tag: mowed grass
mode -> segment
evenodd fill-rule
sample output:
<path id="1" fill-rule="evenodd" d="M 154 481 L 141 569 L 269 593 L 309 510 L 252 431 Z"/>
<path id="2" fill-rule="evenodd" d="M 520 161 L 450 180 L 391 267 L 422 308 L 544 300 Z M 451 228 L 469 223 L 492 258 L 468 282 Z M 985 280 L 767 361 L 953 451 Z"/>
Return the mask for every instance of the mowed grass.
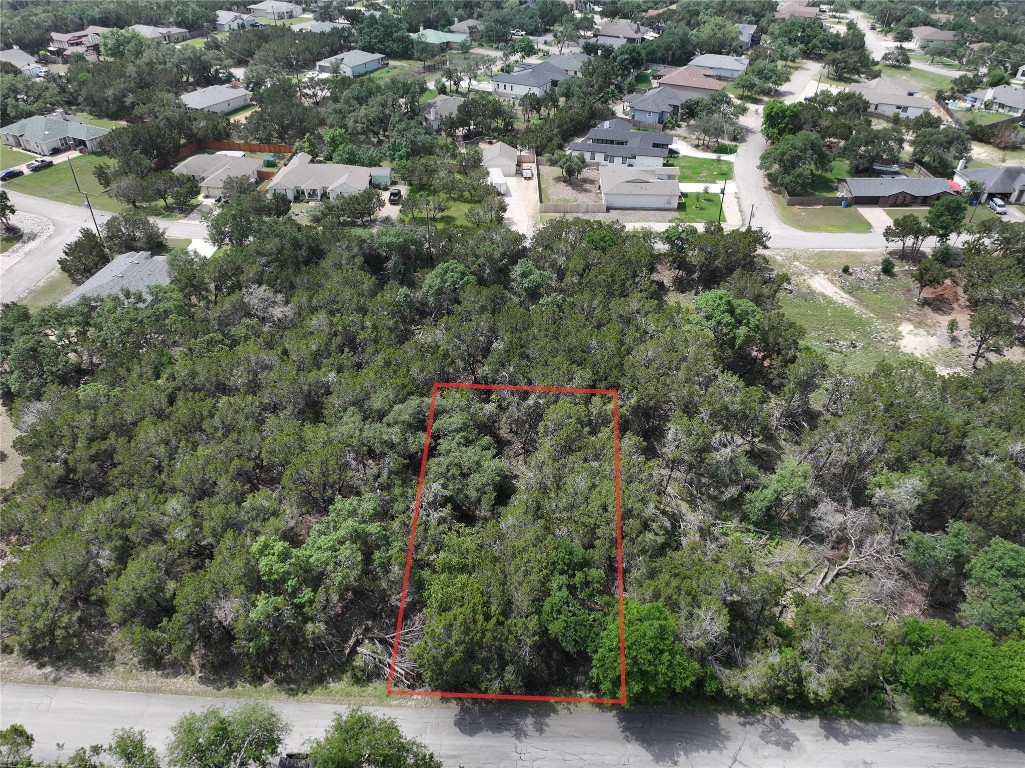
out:
<path id="1" fill-rule="evenodd" d="M 849 162 L 843 159 L 837 159 L 832 162 L 830 171 L 816 173 L 815 180 L 808 194 L 819 195 L 833 195 L 836 191 L 836 185 L 837 179 L 849 177 L 850 173 Z"/>
<path id="2" fill-rule="evenodd" d="M 682 193 L 678 208 L 678 220 L 690 223 L 701 223 L 718 221 L 721 208 L 722 196 L 718 194 L 690 193 Z"/>
<path id="3" fill-rule="evenodd" d="M 801 208 L 794 206 L 787 206 L 780 195 L 772 193 L 779 219 L 789 226 L 809 232 L 864 233 L 871 232 L 871 224 L 852 207 L 846 208 L 839 206 L 827 206 L 808 208 Z"/>
<path id="4" fill-rule="evenodd" d="M 68 295 L 74 290 L 75 286 L 71 279 L 59 268 L 49 274 L 17 302 L 26 307 L 33 313 L 44 307 L 57 303 Z"/>
<path id="5" fill-rule="evenodd" d="M 910 80 L 920 86 L 923 91 L 923 95 L 930 99 L 934 97 L 936 91 L 948 88 L 953 81 L 953 77 L 912 68 L 904 69 L 882 65 L 881 70 L 881 79 L 888 80 L 903 78 Z"/>
<path id="6" fill-rule="evenodd" d="M 123 121 L 119 121 L 95 117 L 85 112 L 79 112 L 74 115 L 83 123 L 111 130 L 128 124 Z"/>
<path id="7" fill-rule="evenodd" d="M 679 181 L 685 183 L 707 183 L 711 184 L 733 178 L 733 163 L 728 161 L 709 158 L 699 158 L 687 156 L 679 156 L 668 160 L 669 165 L 676 167 L 680 169 Z"/>
<path id="8" fill-rule="evenodd" d="M 95 178 L 94 169 L 104 162 L 112 163 L 106 156 L 90 154 L 77 156 L 70 162 L 60 162 L 49 168 L 34 173 L 30 173 L 6 183 L 8 188 L 26 194 L 76 206 L 84 206 L 83 192 L 88 195 L 90 204 L 97 209 L 117 213 L 136 210 L 150 216 L 164 218 L 181 218 L 182 212 L 167 211 L 161 202 L 140 206 L 136 209 L 110 197 Z"/>
<path id="9" fill-rule="evenodd" d="M 0 147 L 0 168 L 6 169 L 22 165 L 37 158 L 37 156 L 17 149 L 13 149 L 4 145 Z"/>
<path id="10" fill-rule="evenodd" d="M 1019 121 L 1023 119 L 1006 113 L 994 111 L 974 111 L 961 114 L 961 119 L 966 125 L 972 122 L 982 125 L 987 125 L 1000 122 L 1014 120 Z M 1012 127 L 1015 123 L 1008 123 Z"/>
<path id="11" fill-rule="evenodd" d="M 9 235 L 0 235 L 0 254 L 5 253 L 15 246 L 22 238 L 24 234 L 20 233 Z"/>

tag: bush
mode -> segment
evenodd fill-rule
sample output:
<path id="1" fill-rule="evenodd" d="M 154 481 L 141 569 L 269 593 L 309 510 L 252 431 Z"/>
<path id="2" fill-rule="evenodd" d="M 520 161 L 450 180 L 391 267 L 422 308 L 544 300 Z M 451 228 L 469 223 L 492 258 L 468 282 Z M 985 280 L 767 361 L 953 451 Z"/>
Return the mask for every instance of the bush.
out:
<path id="1" fill-rule="evenodd" d="M 881 270 L 882 274 L 889 277 L 893 277 L 895 274 L 895 264 L 894 260 L 888 257 L 883 257 L 881 264 Z"/>
<path id="2" fill-rule="evenodd" d="M 846 264 L 842 266 L 841 272 L 844 274 L 851 274 L 851 270 L 850 265 Z"/>
<path id="3" fill-rule="evenodd" d="M 716 154 L 736 154 L 739 145 L 729 143 L 718 143 L 713 151 Z"/>

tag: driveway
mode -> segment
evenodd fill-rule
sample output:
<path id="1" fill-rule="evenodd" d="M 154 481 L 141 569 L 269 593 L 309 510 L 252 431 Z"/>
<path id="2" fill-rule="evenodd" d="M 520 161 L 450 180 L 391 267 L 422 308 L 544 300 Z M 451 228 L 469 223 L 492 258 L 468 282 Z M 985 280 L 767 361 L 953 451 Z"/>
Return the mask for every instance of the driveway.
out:
<path id="1" fill-rule="evenodd" d="M 508 205 L 505 223 L 512 229 L 524 235 L 529 239 L 533 234 L 540 221 L 537 174 L 538 170 L 535 165 L 535 177 L 531 179 L 525 179 L 521 176 L 506 177 L 510 192 L 505 198 Z"/>

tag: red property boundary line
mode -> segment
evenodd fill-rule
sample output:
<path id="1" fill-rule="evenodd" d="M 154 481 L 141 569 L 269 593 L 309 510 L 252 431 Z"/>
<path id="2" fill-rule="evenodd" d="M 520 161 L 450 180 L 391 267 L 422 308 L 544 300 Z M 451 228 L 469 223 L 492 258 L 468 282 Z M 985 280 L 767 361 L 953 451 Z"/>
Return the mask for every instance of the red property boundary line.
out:
<path id="1" fill-rule="evenodd" d="M 395 636 L 387 686 L 387 695 L 421 696 L 426 697 L 606 704 L 626 704 L 626 694 L 624 591 L 620 465 L 618 390 L 603 389 L 510 385 L 477 384 L 449 382 L 437 382 L 433 385 L 413 514 Z M 480 390 L 602 395 L 612 397 L 615 491 L 618 597 L 620 653 L 620 698 L 613 698 L 497 694 L 454 692 L 418 691 L 393 688 L 411 566 L 437 397 L 439 389 L 473 389 Z"/>

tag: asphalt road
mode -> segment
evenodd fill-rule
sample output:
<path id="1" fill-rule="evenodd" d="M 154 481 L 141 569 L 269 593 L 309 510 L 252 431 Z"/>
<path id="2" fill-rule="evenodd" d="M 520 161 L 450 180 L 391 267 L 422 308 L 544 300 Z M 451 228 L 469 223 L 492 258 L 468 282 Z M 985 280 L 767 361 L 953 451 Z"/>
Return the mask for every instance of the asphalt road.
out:
<path id="1" fill-rule="evenodd" d="M 864 33 L 866 38 L 866 48 L 874 58 L 879 59 L 887 52 L 898 44 L 886 41 L 875 31 L 869 29 L 870 21 L 864 14 L 858 11 L 852 11 L 848 14 L 853 18 Z M 929 64 L 925 62 L 911 61 L 911 68 L 955 78 L 967 72 L 957 70 L 953 70 Z M 920 52 L 909 43 L 904 44 L 911 54 Z"/>
<path id="2" fill-rule="evenodd" d="M 94 227 L 88 208 L 51 201 L 7 189 L 11 201 L 18 211 L 45 217 L 54 224 L 54 232 L 50 237 L 38 243 L 17 262 L 9 267 L 0 278 L 0 303 L 15 301 L 26 293 L 57 267 L 57 261 L 63 254 L 63 248 L 77 237 L 80 229 Z M 207 238 L 206 224 L 196 221 L 174 221 L 153 219 L 159 226 L 167 231 L 168 238 Z M 101 225 L 114 214 L 96 209 L 96 220 Z"/>
<path id="3" fill-rule="evenodd" d="M 447 767 L 486 768 L 509 766 L 699 766 L 703 768 L 806 768 L 896 766 L 903 768 L 1018 768 L 1025 764 L 1025 737 L 1001 731 L 919 727 L 813 719 L 653 714 L 636 711 L 584 709 L 572 710 L 555 705 L 521 706 L 375 707 L 369 709 L 396 719 L 405 734 L 426 742 Z M 55 743 L 62 742 L 67 750 L 107 741 L 115 728 L 130 727 L 145 729 L 152 745 L 164 749 L 173 723 L 183 714 L 218 703 L 231 707 L 234 702 L 192 697 L 11 684 L 0 687 L 0 724 L 22 723 L 35 737 L 37 758 L 56 757 Z M 344 712 L 344 706 L 273 700 L 272 704 L 295 726 L 286 749 L 299 749 L 309 739 L 321 736 L 336 713 Z"/>

